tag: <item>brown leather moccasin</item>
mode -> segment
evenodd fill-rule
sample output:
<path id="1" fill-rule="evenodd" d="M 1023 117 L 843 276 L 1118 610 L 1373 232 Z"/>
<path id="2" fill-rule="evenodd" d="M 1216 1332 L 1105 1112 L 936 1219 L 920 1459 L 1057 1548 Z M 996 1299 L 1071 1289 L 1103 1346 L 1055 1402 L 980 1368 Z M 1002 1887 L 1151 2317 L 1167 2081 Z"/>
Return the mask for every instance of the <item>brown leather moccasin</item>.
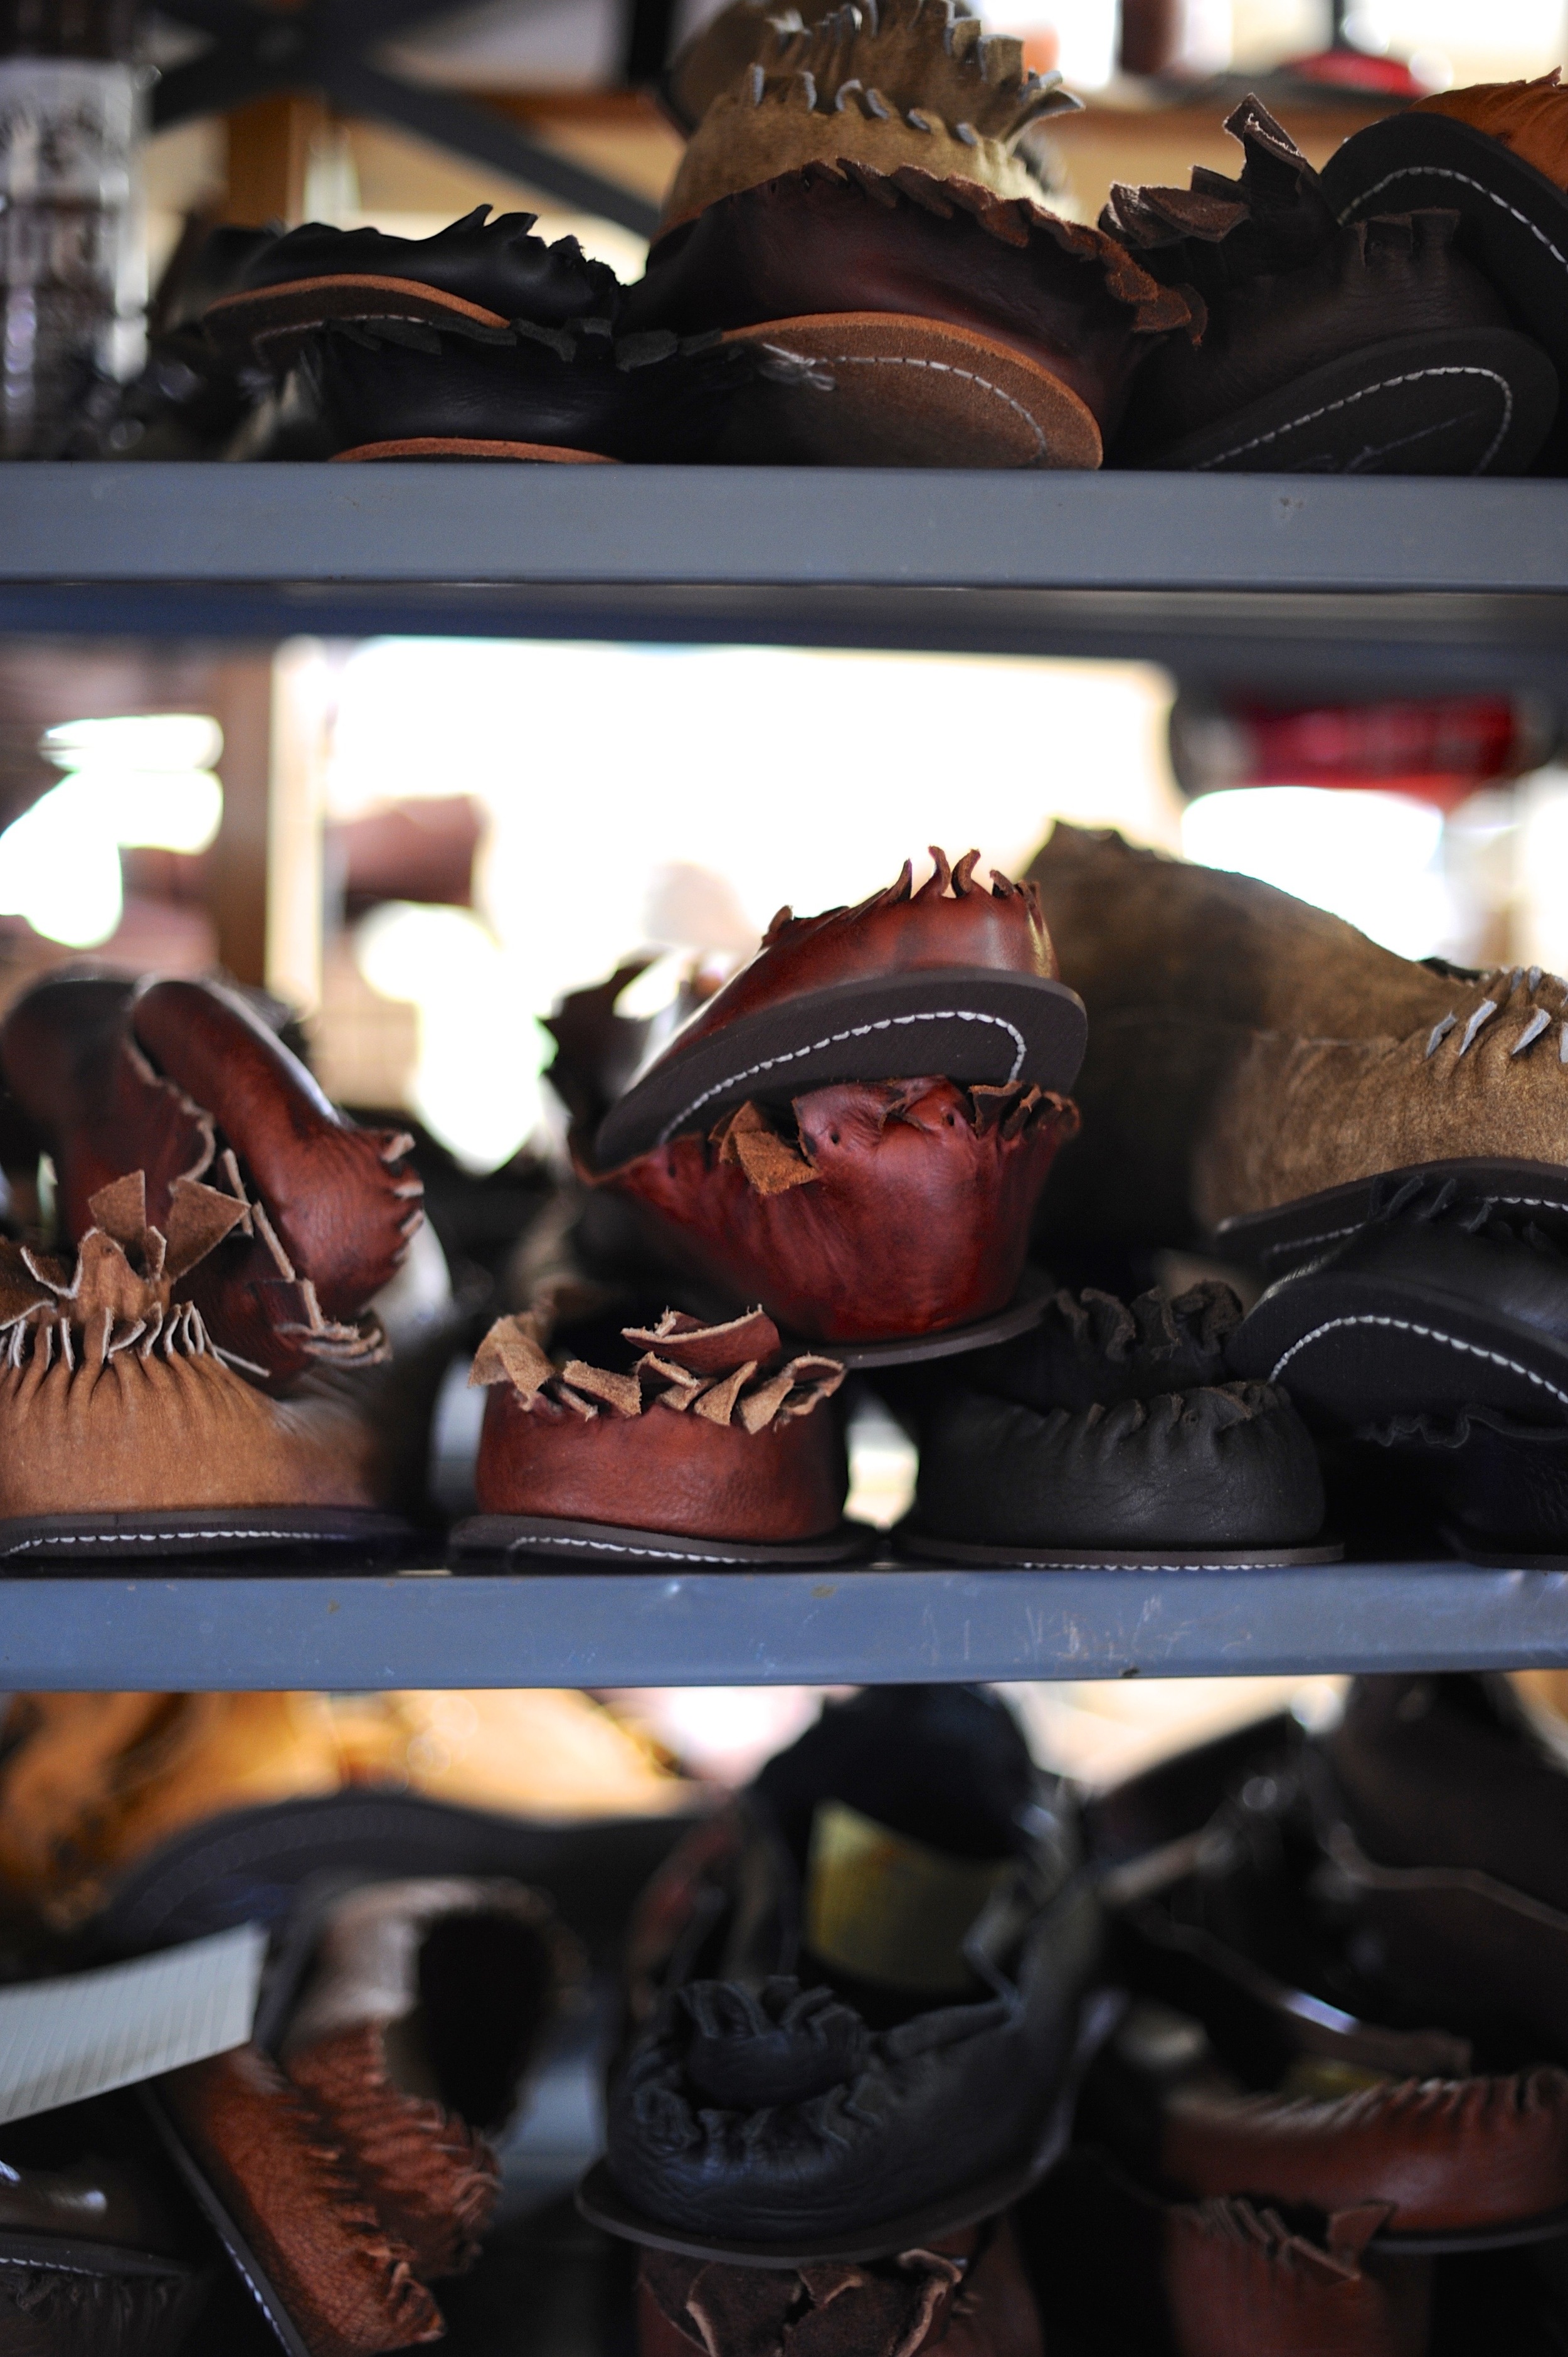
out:
<path id="1" fill-rule="evenodd" d="M 1011 2221 L 1004 2215 L 926 2248 L 913 2249 L 881 2261 L 807 2263 L 798 2268 L 769 2268 L 698 2260 L 645 2247 L 640 2255 L 636 2294 L 639 2357 L 750 2357 L 760 2346 L 779 2351 L 781 2357 L 920 2357 L 940 2348 L 950 2357 L 1042 2357 L 1040 2319 L 1021 2264 Z"/>
<path id="2" fill-rule="evenodd" d="M 659 1238 L 694 1271 L 737 1297 L 755 1297 L 788 1330 L 830 1346 L 875 1346 L 991 1336 L 1020 1290 L 1033 1211 L 1058 1147 L 1079 1125 L 1073 1102 L 1027 1084 L 964 1086 L 940 1076 L 820 1088 L 795 1098 L 787 1112 L 749 1101 L 724 1116 L 707 1135 L 683 1135 L 589 1181 L 649 1213 Z"/>
<path id="3" fill-rule="evenodd" d="M 505 2126 L 532 2054 L 581 1963 L 548 1905 L 534 1892 L 510 1881 L 431 1878 L 371 1885 L 333 1904 L 326 1918 L 308 1979 L 282 2040 L 281 2059 L 288 2078 L 308 2096 L 349 2153 L 382 2220 L 412 2250 L 415 2272 L 425 2281 L 455 2274 L 472 2265 L 499 2194 L 499 2167 L 484 2136 Z"/>
<path id="4" fill-rule="evenodd" d="M 1049 78 L 1026 71 L 1019 41 L 988 37 L 950 0 L 890 0 L 878 10 L 848 5 L 809 27 L 785 17 L 740 33 L 752 60 L 715 93 L 703 43 L 730 64 L 736 46 L 733 10 L 677 62 L 676 82 L 710 94 L 671 192 L 644 280 L 628 295 L 627 326 L 691 334 L 714 328 L 811 362 L 816 381 L 781 390 L 768 416 L 751 406 L 721 455 L 750 460 L 877 465 L 1096 467 L 1137 366 L 1161 338 L 1194 324 L 1194 306 L 1178 289 L 1159 287 L 1112 239 L 1053 215 L 1016 143 L 1030 123 L 1071 103 Z"/>
<path id="5" fill-rule="evenodd" d="M 137 1169 L 90 1199 L 91 1225 L 72 1258 L 58 1260 L 8 1242 L 0 1243 L 0 1518 L 188 1514 L 264 1523 L 276 1508 L 374 1509 L 380 1493 L 376 1437 L 351 1400 L 319 1378 L 306 1379 L 288 1399 L 275 1399 L 228 1362 L 193 1300 L 175 1298 L 176 1287 L 248 1216 L 245 1200 L 186 1178 L 174 1181 L 162 1231 L 148 1220 L 145 1174 Z M 247 1534 L 257 1543 L 286 1534 L 260 1528 Z M 33 1552 L 48 1552 L 41 1534 Z"/>
<path id="6" fill-rule="evenodd" d="M 1197 290 L 1208 314 L 1201 343 L 1167 342 L 1139 374 L 1115 455 L 1123 463 L 1195 469 L 1449 474 L 1523 473 L 1543 444 L 1557 409 L 1557 375 L 1544 350 L 1519 328 L 1490 279 L 1457 249 L 1460 215 L 1440 196 L 1425 195 L 1430 210 L 1413 212 L 1383 205 L 1341 226 L 1308 162 L 1256 99 L 1249 97 L 1226 124 L 1246 152 L 1239 181 L 1197 167 L 1190 189 L 1115 188 L 1101 221 L 1163 284 Z"/>
<path id="7" fill-rule="evenodd" d="M 406 1159 L 413 1142 L 406 1133 L 359 1129 L 338 1114 L 306 1069 L 234 993 L 205 982 L 69 977 L 41 982 L 15 1003 L 0 1028 L 0 1067 L 16 1102 L 55 1161 L 63 1239 L 79 1243 L 91 1222 L 91 1199 L 129 1171 L 145 1172 L 148 1222 L 166 1232 L 175 1187 L 183 1179 L 221 1187 L 240 1204 L 229 1248 L 191 1262 L 176 1296 L 199 1307 L 220 1351 L 260 1382 L 279 1386 L 311 1369 L 371 1363 L 385 1351 L 378 1323 L 364 1315 L 373 1296 L 395 1275 L 422 1222 L 422 1184 Z"/>
<path id="8" fill-rule="evenodd" d="M 1380 2266 L 1365 2250 L 1383 2213 L 1374 2205 L 1337 2215 L 1315 2233 L 1304 2224 L 1292 2228 L 1271 2208 L 1229 2197 L 1187 2203 L 1164 2201 L 1130 2180 L 1099 2152 L 1078 2148 L 1023 2207 L 1017 2225 L 1026 2262 L 1053 2319 L 1087 2357 L 1427 2357 L 1431 2268 L 1411 2260 Z"/>
<path id="9" fill-rule="evenodd" d="M 1064 1159 L 1045 1205 L 1052 1233 L 1177 1246 L 1219 1232 L 1230 1257 L 1257 1260 L 1272 1275 L 1365 1224 L 1380 1176 L 1450 1178 L 1457 1208 L 1489 1202 L 1510 1214 L 1560 1225 L 1568 1211 L 1568 985 L 1535 967 L 1466 974 L 1398 958 L 1337 919 L 1247 877 L 1220 873 L 1128 845 L 1120 836 L 1058 825 L 1030 867 L 1066 977 L 1089 1007 L 1090 1042 L 1078 1087 L 1085 1115 L 1083 1138 Z"/>
<path id="10" fill-rule="evenodd" d="M 1070 1089 L 1083 1053 L 1084 1017 L 1080 1002 L 1058 978 L 1056 959 L 1035 892 L 993 870 L 988 889 L 975 880 L 980 854 L 972 850 L 954 866 L 933 846 L 933 873 L 917 891 L 908 862 L 894 884 L 859 904 L 798 920 L 786 906 L 771 923 L 756 955 L 688 1020 L 632 1081 L 601 1122 L 593 1152 L 601 1170 L 688 1133 L 706 1131 L 724 1114 L 752 1100 L 780 1099 L 822 1085 L 939 1071 L 956 1081 L 1007 1087 L 1021 1082 L 1051 1091 Z"/>
<path id="11" fill-rule="evenodd" d="M 405 1523 L 379 1511 L 397 1495 L 400 1474 L 376 1428 L 392 1412 L 367 1386 L 391 1353 L 371 1299 L 396 1272 L 423 1218 L 406 1135 L 355 1129 L 329 1106 L 306 1071 L 232 993 L 207 984 L 69 977 L 27 991 L 0 1026 L 0 1065 L 33 1141 L 53 1157 L 61 1253 L 8 1244 L 0 1251 L 0 1413 L 12 1435 L 0 1483 L 0 1560 L 74 1564 L 134 1555 L 295 1554 L 306 1544 L 384 1554 L 410 1536 Z"/>
<path id="12" fill-rule="evenodd" d="M 315 1922 L 296 1919 L 281 1952 L 279 1984 L 263 2009 L 284 2017 L 277 2033 L 159 2080 L 153 2103 L 174 2156 L 280 2340 L 316 2357 L 369 2357 L 443 2338 L 446 2322 L 427 2287 L 472 2266 L 499 2195 L 499 2164 L 480 2131 L 505 2125 L 543 2032 L 583 1969 L 581 1955 L 543 1898 L 512 1880 L 447 1878 L 374 1884 L 325 1900 Z"/>
<path id="13" fill-rule="evenodd" d="M 549 1320 L 539 1311 L 498 1320 L 477 1354 L 470 1382 L 489 1388 L 477 1471 L 478 1516 L 457 1525 L 453 1544 L 464 1555 L 546 1557 L 585 1566 L 655 1569 L 661 1564 L 835 1563 L 864 1554 L 867 1536 L 841 1521 L 848 1475 L 839 1424 L 824 1406 L 844 1376 L 838 1360 L 805 1353 L 788 1360 L 776 1326 L 760 1309 L 715 1327 L 673 1310 L 643 1326 L 576 1328 L 560 1361 L 548 1353 Z"/>

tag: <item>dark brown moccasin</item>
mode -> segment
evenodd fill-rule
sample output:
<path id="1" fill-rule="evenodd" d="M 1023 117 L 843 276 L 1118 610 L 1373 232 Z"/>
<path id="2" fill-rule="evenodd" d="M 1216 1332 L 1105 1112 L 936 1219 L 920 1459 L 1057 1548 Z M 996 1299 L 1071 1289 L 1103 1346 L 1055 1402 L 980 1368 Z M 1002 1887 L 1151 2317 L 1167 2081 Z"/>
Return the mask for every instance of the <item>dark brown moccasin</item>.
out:
<path id="1" fill-rule="evenodd" d="M 1431 2269 L 1420 2263 L 1369 2264 L 1365 2250 L 1381 2214 L 1375 2205 L 1341 2213 L 1317 2225 L 1288 2224 L 1273 2208 L 1230 2197 L 1189 2203 L 1162 2198 L 1134 2182 L 1098 2150 L 1075 2149 L 1017 2214 L 1019 2243 L 1040 2299 L 1078 2357 L 1426 2357 L 1431 2298 Z"/>
<path id="2" fill-rule="evenodd" d="M 893 0 L 877 11 L 848 5 L 808 28 L 776 18 L 759 39 L 741 26 L 753 59 L 709 99 L 673 184 L 644 280 L 628 296 L 627 326 L 693 334 L 710 328 L 811 363 L 817 383 L 780 389 L 770 416 L 748 408 L 742 444 L 726 442 L 722 455 L 757 462 L 1093 468 L 1119 418 L 1134 370 L 1161 338 L 1192 325 L 1195 309 L 1180 291 L 1158 286 L 1113 240 L 1053 215 L 1016 143 L 1030 123 L 1073 102 L 1024 67 L 1020 42 L 988 37 L 950 0 Z M 708 88 L 702 42 L 730 59 L 737 32 L 733 10 L 677 66 L 683 87 Z"/>
<path id="3" fill-rule="evenodd" d="M 1524 473 L 1544 443 L 1557 409 L 1557 375 L 1544 350 L 1520 329 L 1490 279 L 1457 249 L 1458 212 L 1388 204 L 1340 226 L 1312 167 L 1257 99 L 1248 98 L 1227 123 L 1247 155 L 1239 181 L 1199 167 L 1189 189 L 1115 188 L 1101 221 L 1156 279 L 1199 294 L 1208 319 L 1200 343 L 1168 342 L 1140 373 L 1114 456 L 1122 463 L 1178 468 L 1362 473 L 1478 474 Z"/>
<path id="4" fill-rule="evenodd" d="M 1043 2357 L 1040 2319 L 1020 2260 L 1011 2221 L 1004 2215 L 937 2243 L 874 2261 L 807 2263 L 799 2268 L 768 2268 L 699 2260 L 646 2247 L 640 2254 L 636 2296 L 639 2357 L 750 2357 L 761 2346 L 786 2357 L 927 2357 L 940 2348 L 946 2357 Z"/>
<path id="5" fill-rule="evenodd" d="M 505 2126 L 542 2035 L 583 1969 L 581 1955 L 542 1897 L 510 1880 L 449 1878 L 404 1880 L 329 1892 L 292 1923 L 264 2009 L 274 2024 L 253 2042 L 157 2080 L 148 2103 L 172 2156 L 290 2357 L 371 2357 L 441 2339 L 446 2328 L 430 2286 L 472 2266 L 499 2190 L 499 2164 L 480 2131 Z"/>
<path id="6" fill-rule="evenodd" d="M 1561 376 L 1568 370 L 1568 98 L 1556 69 L 1534 81 L 1466 87 L 1434 94 L 1346 139 L 1323 168 L 1322 190 L 1339 223 L 1357 224 L 1372 214 L 1436 206 L 1457 215 L 1456 248 L 1487 274 L 1519 325 L 1543 347 Z M 1561 471 L 1561 422 L 1552 436 L 1551 470 Z"/>

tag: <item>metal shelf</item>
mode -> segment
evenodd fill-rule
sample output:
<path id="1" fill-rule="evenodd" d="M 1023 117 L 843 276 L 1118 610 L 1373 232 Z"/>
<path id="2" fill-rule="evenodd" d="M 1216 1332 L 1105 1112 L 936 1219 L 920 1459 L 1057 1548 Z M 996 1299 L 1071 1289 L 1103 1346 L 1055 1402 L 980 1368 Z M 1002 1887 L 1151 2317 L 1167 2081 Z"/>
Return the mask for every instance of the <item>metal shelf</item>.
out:
<path id="1" fill-rule="evenodd" d="M 993 1681 L 1568 1665 L 1568 1573 L 1483 1570 L 1455 1563 L 1346 1565 L 1267 1572 L 885 1570 L 842 1574 L 551 1575 L 10 1579 L 0 1585 L 0 1688 L 244 1689 Z"/>
<path id="2" fill-rule="evenodd" d="M 1507 683 L 1568 690 L 1568 481 L 429 465 L 124 465 L 0 468 L 0 630 L 236 636 L 383 631 L 785 642 L 1135 656 L 1173 662 L 1187 674 L 1278 682 Z"/>

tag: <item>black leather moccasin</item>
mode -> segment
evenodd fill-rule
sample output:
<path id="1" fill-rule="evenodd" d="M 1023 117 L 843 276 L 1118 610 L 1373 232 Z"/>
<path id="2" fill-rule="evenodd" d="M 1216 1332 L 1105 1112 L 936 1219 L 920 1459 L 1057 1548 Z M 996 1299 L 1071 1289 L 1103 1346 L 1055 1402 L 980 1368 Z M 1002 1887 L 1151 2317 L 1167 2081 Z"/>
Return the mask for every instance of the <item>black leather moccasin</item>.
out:
<path id="1" fill-rule="evenodd" d="M 1237 1382 L 1225 1366 L 1225 1342 L 1240 1319 L 1240 1305 L 1225 1286 L 1206 1284 L 1175 1299 L 1155 1290 L 1126 1306 L 1102 1292 L 1059 1293 L 1032 1332 L 966 1359 L 948 1376 L 934 1369 L 905 1406 L 918 1431 L 919 1469 L 915 1512 L 897 1534 L 902 1550 L 918 1558 L 994 1566 L 1134 1564 L 1230 1566 L 1336 1560 L 1340 1549 L 1318 1542 L 1326 1503 L 1313 1440 L 1283 1394 L 1266 1382 Z"/>
<path id="2" fill-rule="evenodd" d="M 1365 1678 L 1353 1683 L 1340 1725 L 1316 1746 L 1314 1798 L 1320 1843 L 1331 1861 L 1341 1900 L 1355 1919 L 1359 1953 L 1377 1958 L 1379 1973 L 1410 2018 L 1441 2019 L 1505 2062 L 1544 2059 L 1568 2065 L 1568 1732 L 1561 1720 L 1500 1674 Z"/>
<path id="3" fill-rule="evenodd" d="M 610 266 L 585 255 L 575 237 L 548 243 L 531 234 L 536 216 L 519 213 L 490 218 L 486 205 L 429 238 L 411 241 L 368 228 L 346 231 L 316 222 L 258 243 L 231 283 L 204 311 L 205 332 L 221 349 L 242 353 L 281 372 L 307 336 L 328 323 L 392 319 L 413 324 L 499 329 L 519 317 L 544 328 L 561 328 L 588 317 L 606 319 L 614 329 L 625 294 Z"/>
<path id="4" fill-rule="evenodd" d="M 1386 1214 L 1273 1284 L 1230 1340 L 1228 1353 L 1235 1375 L 1285 1386 L 1309 1423 L 1341 1435 L 1402 1416 L 1447 1416 L 1479 1408 L 1561 1432 L 1568 1429 L 1568 1254 L 1535 1227 L 1477 1211 L 1455 1212 L 1441 1189 L 1419 1193 L 1408 1206 L 1396 1195 Z"/>
<path id="5" fill-rule="evenodd" d="M 1002 1703 L 972 1688 L 869 1689 L 838 1706 L 763 1771 L 733 1813 L 696 1833 L 652 1885 L 632 1934 L 631 2035 L 610 2082 L 607 2158 L 585 2179 L 578 2203 L 591 2220 L 628 2238 L 687 2255 L 783 2266 L 815 2258 L 858 2260 L 924 2247 L 1004 2208 L 1059 2150 L 1098 1941 L 1099 1912 L 1079 1865 L 1075 1821 L 1065 1792 L 1036 1771 L 1017 1727 Z"/>
<path id="6" fill-rule="evenodd" d="M 488 458 L 553 463 L 622 461 L 677 463 L 712 457 L 736 402 L 762 390 L 768 370 L 799 373 L 795 363 L 708 336 L 679 340 L 671 334 L 616 337 L 607 316 L 576 321 L 572 328 L 541 328 L 525 319 L 494 326 L 425 322 L 370 315 L 327 324 L 308 337 L 299 353 L 294 378 L 330 456 L 349 460 Z"/>

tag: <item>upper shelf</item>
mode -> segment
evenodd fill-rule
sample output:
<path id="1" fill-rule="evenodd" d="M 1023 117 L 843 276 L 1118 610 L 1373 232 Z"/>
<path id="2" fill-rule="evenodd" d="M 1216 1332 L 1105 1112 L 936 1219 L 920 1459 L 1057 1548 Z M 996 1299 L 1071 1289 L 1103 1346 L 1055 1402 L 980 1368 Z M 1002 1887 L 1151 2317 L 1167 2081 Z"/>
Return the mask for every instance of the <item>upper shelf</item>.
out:
<path id="1" fill-rule="evenodd" d="M 1454 1563 L 1346 1564 L 1286 1570 L 869 1571 L 757 1574 L 462 1576 L 7 1578 L 0 1583 L 0 1689 L 258 1690 L 1002 1681 L 1568 1666 L 1568 1573 L 1489 1571 Z"/>
<path id="2" fill-rule="evenodd" d="M 1194 675 L 1287 683 L 1327 673 L 1337 684 L 1506 683 L 1568 691 L 1568 481 L 1530 480 L 436 465 L 123 465 L 0 467 L 0 630 L 226 636 L 396 631 L 761 641 L 1151 658 Z"/>

